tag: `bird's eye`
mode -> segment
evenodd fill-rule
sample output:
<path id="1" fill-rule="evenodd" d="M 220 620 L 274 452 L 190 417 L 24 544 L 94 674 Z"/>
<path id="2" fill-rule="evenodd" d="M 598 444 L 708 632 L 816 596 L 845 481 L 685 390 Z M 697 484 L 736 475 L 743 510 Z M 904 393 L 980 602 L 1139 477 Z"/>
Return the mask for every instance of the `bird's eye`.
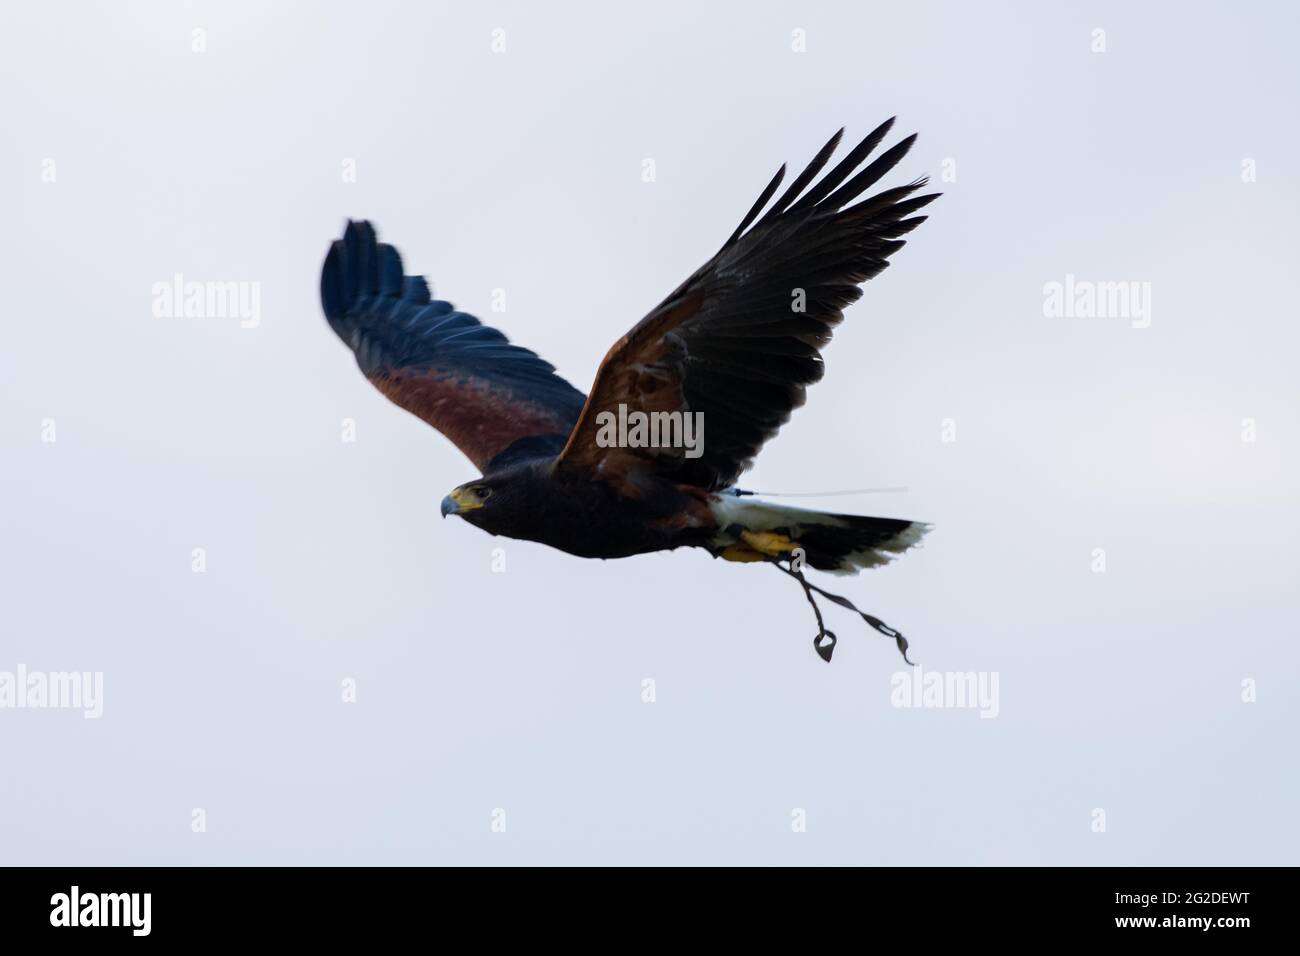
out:
<path id="1" fill-rule="evenodd" d="M 492 488 L 483 487 L 478 489 L 478 496 L 481 500 L 485 500 L 492 494 Z"/>

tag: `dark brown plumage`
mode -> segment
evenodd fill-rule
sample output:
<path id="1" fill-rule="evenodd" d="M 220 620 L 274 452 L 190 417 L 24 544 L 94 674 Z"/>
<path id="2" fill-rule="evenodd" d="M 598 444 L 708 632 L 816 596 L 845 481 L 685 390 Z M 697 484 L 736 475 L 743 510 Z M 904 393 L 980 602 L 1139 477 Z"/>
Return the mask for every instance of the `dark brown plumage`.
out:
<path id="1" fill-rule="evenodd" d="M 802 565 L 842 573 L 878 565 L 916 543 L 926 526 L 899 520 L 828 514 L 751 501 L 733 484 L 823 374 L 821 352 L 865 281 L 879 274 L 925 216 L 913 215 L 937 194 L 915 195 L 924 178 L 852 204 L 897 164 L 916 139 L 910 135 L 862 167 L 893 125 L 892 118 L 874 130 L 818 181 L 844 131 L 837 132 L 775 203 L 767 205 L 785 177 L 783 166 L 721 249 L 608 351 L 587 397 L 556 375 L 552 366 L 444 301 L 433 300 L 423 279 L 404 276 L 397 251 L 378 241 L 368 223 L 351 223 L 326 256 L 321 283 L 324 312 L 369 379 L 390 399 L 443 432 L 481 469 L 483 477 L 454 489 L 442 506 L 490 533 L 537 541 L 583 557 L 611 558 L 694 545 L 731 560 L 788 561 L 811 602 L 814 588 L 802 578 Z M 617 413 L 657 421 L 699 415 L 702 442 L 609 442 L 608 421 Z M 828 659 L 835 639 L 820 624 L 817 649 Z M 906 645 L 901 636 L 867 614 L 863 619 Z"/>

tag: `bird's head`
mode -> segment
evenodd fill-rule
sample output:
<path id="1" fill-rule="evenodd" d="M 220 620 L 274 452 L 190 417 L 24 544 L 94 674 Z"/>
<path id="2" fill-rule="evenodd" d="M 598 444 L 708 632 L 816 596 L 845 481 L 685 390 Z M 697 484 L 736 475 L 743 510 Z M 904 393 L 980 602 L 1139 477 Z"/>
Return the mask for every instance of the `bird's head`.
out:
<path id="1" fill-rule="evenodd" d="M 459 515 L 474 524 L 490 523 L 491 513 L 498 509 L 500 498 L 494 498 L 499 490 L 490 479 L 482 478 L 461 485 L 453 489 L 441 502 L 441 513 L 444 518 L 450 514 Z"/>
<path id="2" fill-rule="evenodd" d="M 456 514 L 480 529 L 493 533 L 528 538 L 531 525 L 546 499 L 548 486 L 543 471 L 531 462 L 509 468 L 495 471 L 491 475 L 467 482 L 453 489 L 441 502 L 441 515 Z"/>

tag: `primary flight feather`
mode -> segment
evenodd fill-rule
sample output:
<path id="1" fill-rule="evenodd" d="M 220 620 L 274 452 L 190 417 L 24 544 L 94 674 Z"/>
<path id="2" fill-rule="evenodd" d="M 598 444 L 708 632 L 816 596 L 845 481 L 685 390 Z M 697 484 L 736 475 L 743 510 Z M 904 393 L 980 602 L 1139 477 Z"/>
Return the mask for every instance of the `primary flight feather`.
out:
<path id="1" fill-rule="evenodd" d="M 836 638 L 824 628 L 813 591 L 855 611 L 907 651 L 902 634 L 805 580 L 802 567 L 847 574 L 879 565 L 915 544 L 929 526 L 905 520 L 824 513 L 754 500 L 734 484 L 823 374 L 822 351 L 864 282 L 879 274 L 926 216 L 914 214 L 938 195 L 916 195 L 924 178 L 857 201 L 906 155 L 916 136 L 907 137 L 863 166 L 894 124 L 892 118 L 875 129 L 819 180 L 844 131 L 837 132 L 777 200 L 768 206 L 785 176 L 783 166 L 721 249 L 610 348 L 586 397 L 537 355 L 445 301 L 433 299 L 423 278 L 404 275 L 401 257 L 364 222 L 349 222 L 343 237 L 330 245 L 321 276 L 324 315 L 370 381 L 389 398 L 447 436 L 483 474 L 459 486 L 443 500 L 442 508 L 491 533 L 540 542 L 581 557 L 614 558 L 693 545 L 728 560 L 772 562 L 799 581 L 818 616 L 817 652 L 828 661 Z"/>

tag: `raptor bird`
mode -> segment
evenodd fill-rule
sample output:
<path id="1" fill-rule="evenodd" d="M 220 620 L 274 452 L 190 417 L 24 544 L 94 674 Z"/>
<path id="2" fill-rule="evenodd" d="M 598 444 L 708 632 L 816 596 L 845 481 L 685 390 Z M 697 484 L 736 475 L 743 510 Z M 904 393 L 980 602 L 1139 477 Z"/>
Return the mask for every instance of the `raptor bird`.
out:
<path id="1" fill-rule="evenodd" d="M 806 580 L 804 567 L 844 574 L 881 565 L 916 544 L 929 526 L 908 520 L 827 513 L 760 500 L 734 484 L 823 374 L 822 350 L 865 282 L 882 272 L 925 216 L 914 214 L 939 194 L 916 195 L 925 178 L 862 198 L 912 148 L 914 133 L 867 162 L 894 124 L 892 117 L 870 133 L 819 179 L 844 134 L 839 130 L 769 208 L 786 172 L 783 165 L 720 250 L 609 349 L 586 396 L 558 375 L 552 365 L 446 301 L 433 298 L 424 278 L 404 275 L 401 256 L 364 221 L 351 222 L 327 252 L 320 281 L 323 312 L 368 379 L 390 400 L 444 433 L 482 473 L 450 491 L 440 508 L 492 534 L 536 541 L 584 558 L 614 558 L 691 546 L 728 560 L 770 562 L 799 582 L 817 617 L 816 651 L 828 662 L 837 639 L 823 624 L 813 592 L 860 614 L 871 627 L 894 639 L 906 659 L 907 642 L 898 631 Z"/>

